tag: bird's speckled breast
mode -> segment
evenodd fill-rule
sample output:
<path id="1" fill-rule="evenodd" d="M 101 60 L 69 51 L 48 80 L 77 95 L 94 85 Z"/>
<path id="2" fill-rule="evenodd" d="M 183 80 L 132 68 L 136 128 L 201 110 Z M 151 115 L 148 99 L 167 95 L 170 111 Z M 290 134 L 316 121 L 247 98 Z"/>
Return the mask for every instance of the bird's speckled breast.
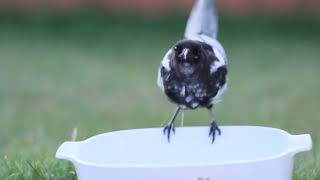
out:
<path id="1" fill-rule="evenodd" d="M 169 99 L 173 102 L 179 106 L 184 109 L 195 109 L 199 107 L 199 106 L 204 107 L 206 107 L 210 105 L 212 100 L 217 94 L 219 90 L 219 86 L 215 84 L 199 81 L 189 82 L 185 82 L 178 79 L 174 74 L 175 73 L 168 73 L 167 75 L 163 75 L 165 76 L 164 81 L 165 92 Z"/>
<path id="2" fill-rule="evenodd" d="M 163 82 L 164 90 L 169 99 L 180 107 L 184 109 L 195 109 L 199 107 L 208 107 L 212 105 L 214 100 L 219 93 L 223 93 L 226 83 L 227 69 L 225 66 L 219 68 L 216 72 L 205 78 L 203 76 L 198 78 L 190 79 L 187 81 L 182 79 L 178 77 L 176 71 L 167 71 L 163 66 L 160 71 Z M 204 74 L 208 74 L 205 71 Z"/>
<path id="3" fill-rule="evenodd" d="M 207 106 L 210 101 L 216 94 L 212 93 L 209 92 L 209 88 L 205 85 L 202 83 L 192 83 L 190 84 L 182 85 L 182 89 L 185 88 L 185 95 L 180 98 L 182 98 L 184 99 L 184 103 L 182 103 L 182 106 L 186 106 L 187 108 L 194 109 L 200 106 Z"/>

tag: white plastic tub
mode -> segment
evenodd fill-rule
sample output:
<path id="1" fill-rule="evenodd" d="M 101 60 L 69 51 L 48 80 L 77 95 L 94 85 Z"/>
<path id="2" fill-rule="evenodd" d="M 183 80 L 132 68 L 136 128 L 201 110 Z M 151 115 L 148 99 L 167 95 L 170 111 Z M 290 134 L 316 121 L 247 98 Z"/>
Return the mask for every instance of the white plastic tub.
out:
<path id="1" fill-rule="evenodd" d="M 211 145 L 211 140 L 208 136 L 208 127 L 194 127 L 176 128 L 176 134 L 172 135 L 170 144 L 167 140 L 160 128 L 150 129 L 127 130 L 107 133 L 96 136 L 84 141 L 78 142 L 66 142 L 61 145 L 56 154 L 56 158 L 70 160 L 74 165 L 77 173 L 78 179 L 83 180 L 290 180 L 291 178 L 293 163 L 293 158 L 296 153 L 309 150 L 313 147 L 310 135 L 291 135 L 284 131 L 278 129 L 261 127 L 235 126 L 231 127 L 222 127 L 222 135 L 217 137 L 215 142 Z"/>

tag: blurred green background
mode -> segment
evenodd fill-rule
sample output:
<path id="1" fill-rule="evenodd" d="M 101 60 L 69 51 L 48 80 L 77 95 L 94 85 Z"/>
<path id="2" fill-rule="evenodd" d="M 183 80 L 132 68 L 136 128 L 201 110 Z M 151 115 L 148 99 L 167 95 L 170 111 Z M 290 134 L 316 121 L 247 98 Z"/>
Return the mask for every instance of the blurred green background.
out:
<path id="1" fill-rule="evenodd" d="M 81 140 L 97 134 L 122 129 L 159 127 L 170 118 L 174 105 L 170 104 L 156 85 L 157 69 L 164 54 L 183 34 L 187 13 L 156 16 L 126 15 L 100 13 L 96 11 L 83 11 L 56 13 L 20 13 L 10 12 L 0 13 L 0 179 L 76 179 L 75 174 L 71 165 L 67 162 L 54 160 L 54 153 L 61 143 L 70 139 L 76 130 L 76 140 Z M 312 133 L 314 147 L 312 152 L 299 155 L 295 163 L 294 180 L 320 180 L 320 122 L 319 117 L 320 97 L 319 93 L 320 85 L 320 42 L 320 16 L 293 13 L 289 15 L 278 15 L 238 16 L 223 14 L 220 18 L 220 40 L 225 47 L 229 59 L 230 85 L 221 103 L 215 107 L 219 125 L 250 125 L 269 126 L 283 129 L 293 134 Z M 206 110 L 186 111 L 185 125 L 209 125 L 209 118 Z"/>

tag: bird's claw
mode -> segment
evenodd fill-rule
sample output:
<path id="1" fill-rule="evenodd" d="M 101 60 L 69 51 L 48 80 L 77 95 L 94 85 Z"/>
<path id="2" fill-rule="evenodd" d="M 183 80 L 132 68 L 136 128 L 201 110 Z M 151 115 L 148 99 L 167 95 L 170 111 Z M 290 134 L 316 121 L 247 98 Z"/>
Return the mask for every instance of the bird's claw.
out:
<path id="1" fill-rule="evenodd" d="M 171 130 L 175 135 L 175 128 L 173 123 L 169 123 L 163 130 L 163 132 L 166 136 L 167 135 L 168 142 L 170 142 L 170 140 Z"/>
<path id="2" fill-rule="evenodd" d="M 219 127 L 218 126 L 215 121 L 213 121 L 210 126 L 209 137 L 213 138 L 212 139 L 212 143 L 214 143 L 216 134 L 216 130 L 218 133 L 218 135 L 221 135 L 221 131 Z"/>

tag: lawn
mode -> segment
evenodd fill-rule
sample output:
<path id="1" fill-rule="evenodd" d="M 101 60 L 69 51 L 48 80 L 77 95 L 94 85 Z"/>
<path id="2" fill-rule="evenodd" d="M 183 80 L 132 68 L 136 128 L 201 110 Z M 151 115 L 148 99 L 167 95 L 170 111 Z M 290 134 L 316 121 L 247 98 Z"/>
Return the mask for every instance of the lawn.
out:
<path id="1" fill-rule="evenodd" d="M 63 142 L 71 139 L 72 133 L 77 128 L 76 140 L 81 140 L 100 133 L 124 129 L 154 127 L 159 127 L 171 116 L 174 106 L 168 102 L 156 85 L 157 68 L 164 53 L 183 33 L 185 16 L 149 19 L 120 17 L 84 13 L 84 14 L 53 16 L 49 15 L 26 15 L 0 14 L 0 179 L 10 180 L 15 179 L 76 179 L 73 167 L 68 162 L 55 160 L 54 155 L 57 148 Z M 293 134 L 311 133 L 313 138 L 314 147 L 312 152 L 298 155 L 295 162 L 293 180 L 320 180 L 320 174 L 320 78 L 320 35 L 320 24 L 318 20 L 305 17 L 293 17 L 232 18 L 221 17 L 220 41 L 224 44 L 229 58 L 230 86 L 222 101 L 215 109 L 219 125 L 250 125 L 269 126 L 283 129 Z M 186 112 L 185 125 L 209 125 L 208 114 L 203 110 Z"/>

